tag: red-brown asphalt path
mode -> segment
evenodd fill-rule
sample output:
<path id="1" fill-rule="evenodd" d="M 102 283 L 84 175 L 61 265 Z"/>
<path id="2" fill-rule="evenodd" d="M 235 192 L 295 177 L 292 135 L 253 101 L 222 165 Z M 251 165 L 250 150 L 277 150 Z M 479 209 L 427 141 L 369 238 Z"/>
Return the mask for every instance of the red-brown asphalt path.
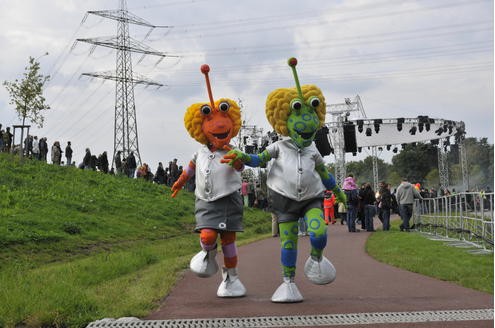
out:
<path id="1" fill-rule="evenodd" d="M 232 299 L 218 298 L 215 294 L 222 277 L 220 273 L 210 278 L 200 278 L 187 270 L 168 296 L 163 301 L 159 309 L 148 316 L 147 320 L 163 319 L 226 318 L 331 314 L 384 312 L 399 312 L 478 309 L 493 309 L 493 296 L 447 282 L 410 272 L 381 263 L 370 257 L 365 250 L 365 244 L 370 232 L 349 233 L 346 227 L 338 223 L 328 228 L 328 243 L 325 253 L 337 269 L 337 279 L 329 285 L 313 285 L 304 276 L 303 267 L 309 253 L 309 237 L 300 237 L 296 276 L 296 283 L 304 298 L 303 303 L 279 304 L 270 302 L 271 296 L 281 282 L 280 253 L 279 238 L 270 238 L 239 247 L 239 277 L 247 289 L 246 297 Z M 383 324 L 365 325 L 361 327 L 493 327 L 493 320 L 487 321 L 455 321 L 431 323 Z M 217 259 L 220 266 L 224 262 L 220 252 Z"/>

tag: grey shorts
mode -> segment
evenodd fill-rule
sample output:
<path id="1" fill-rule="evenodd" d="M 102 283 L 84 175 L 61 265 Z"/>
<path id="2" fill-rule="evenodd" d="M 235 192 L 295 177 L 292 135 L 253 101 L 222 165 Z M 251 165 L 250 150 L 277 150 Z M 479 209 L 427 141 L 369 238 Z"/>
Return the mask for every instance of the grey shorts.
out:
<path id="1" fill-rule="evenodd" d="M 195 210 L 196 224 L 195 231 L 198 232 L 204 228 L 209 228 L 217 230 L 230 231 L 243 231 L 242 221 L 243 215 L 243 203 L 241 195 L 237 192 L 231 194 L 211 202 L 209 202 L 196 198 L 195 205 Z"/>
<path id="2" fill-rule="evenodd" d="M 301 218 L 311 209 L 316 208 L 322 209 L 323 196 L 302 201 L 297 201 L 286 197 L 268 188 L 268 194 L 269 210 L 276 215 L 279 223 L 284 222 L 296 221 Z"/>

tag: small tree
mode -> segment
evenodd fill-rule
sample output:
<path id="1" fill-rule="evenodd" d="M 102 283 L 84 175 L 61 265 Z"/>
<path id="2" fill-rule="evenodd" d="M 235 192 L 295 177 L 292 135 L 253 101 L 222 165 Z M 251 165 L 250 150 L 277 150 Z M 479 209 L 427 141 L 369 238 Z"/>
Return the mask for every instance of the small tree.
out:
<path id="1" fill-rule="evenodd" d="M 9 93 L 10 97 L 10 104 L 14 105 L 20 120 L 22 120 L 21 140 L 20 144 L 21 150 L 21 156 L 23 156 L 23 152 L 24 130 L 25 120 L 28 119 L 40 128 L 43 126 L 44 118 L 41 111 L 50 109 L 49 105 L 45 104 L 45 99 L 43 96 L 43 88 L 45 84 L 50 78 L 50 76 L 45 76 L 39 73 L 40 65 L 38 61 L 32 57 L 29 57 L 29 65 L 25 67 L 24 78 L 21 80 L 16 79 L 14 82 L 4 81 L 3 84 Z"/>

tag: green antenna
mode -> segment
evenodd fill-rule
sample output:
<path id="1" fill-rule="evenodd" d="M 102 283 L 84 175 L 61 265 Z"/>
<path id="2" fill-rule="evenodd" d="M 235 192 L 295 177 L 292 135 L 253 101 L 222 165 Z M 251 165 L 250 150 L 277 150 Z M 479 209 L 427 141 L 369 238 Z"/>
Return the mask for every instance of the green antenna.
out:
<path id="1" fill-rule="evenodd" d="M 296 88 L 301 99 L 304 99 L 299 81 L 297 73 L 296 68 L 295 68 L 297 64 L 297 59 L 293 57 L 291 57 L 288 61 L 288 65 L 291 67 L 294 77 L 296 85 Z"/>

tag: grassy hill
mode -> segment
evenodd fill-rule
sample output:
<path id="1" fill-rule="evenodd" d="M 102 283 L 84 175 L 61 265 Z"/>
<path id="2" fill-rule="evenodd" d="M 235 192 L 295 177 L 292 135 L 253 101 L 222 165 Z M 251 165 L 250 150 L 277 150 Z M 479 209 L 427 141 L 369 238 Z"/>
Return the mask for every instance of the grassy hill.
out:
<path id="1" fill-rule="evenodd" d="M 85 326 L 88 322 L 104 317 L 139 316 L 148 313 L 170 289 L 176 278 L 187 265 L 191 255 L 198 251 L 198 238 L 192 231 L 194 224 L 194 195 L 182 191 L 175 200 L 170 197 L 170 189 L 144 181 L 112 176 L 70 167 L 60 167 L 30 160 L 21 161 L 16 157 L 0 153 L 0 326 Z M 238 235 L 240 243 L 267 235 L 270 230 L 270 215 L 259 210 L 245 209 L 245 232 Z"/>
<path id="2" fill-rule="evenodd" d="M 59 167 L 36 161 L 24 160 L 0 153 L 0 327 L 85 327 L 89 322 L 106 317 L 144 316 L 157 307 L 161 299 L 166 296 L 194 253 L 198 251 L 198 236 L 191 231 L 194 225 L 194 195 L 183 191 L 174 200 L 170 196 L 170 189 L 144 181 L 112 176 L 70 167 Z M 391 231 L 373 233 L 366 244 L 367 253 L 379 260 L 415 272 L 434 277 L 493 294 L 493 254 L 476 255 L 429 240 L 417 233 L 405 234 L 399 231 L 398 222 L 394 222 Z M 267 212 L 244 208 L 244 232 L 239 234 L 239 244 L 268 236 L 271 229 L 271 217 Z"/>

